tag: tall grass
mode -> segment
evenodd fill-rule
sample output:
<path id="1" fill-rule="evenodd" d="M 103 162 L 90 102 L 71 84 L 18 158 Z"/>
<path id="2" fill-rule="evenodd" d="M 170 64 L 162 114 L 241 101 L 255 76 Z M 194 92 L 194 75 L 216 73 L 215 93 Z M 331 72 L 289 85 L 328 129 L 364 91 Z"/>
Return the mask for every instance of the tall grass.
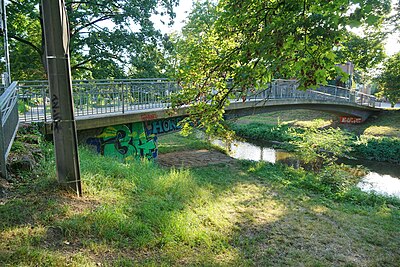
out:
<path id="1" fill-rule="evenodd" d="M 331 191 L 326 181 L 312 173 L 277 165 L 239 161 L 229 166 L 219 165 L 198 168 L 164 169 L 151 162 L 143 161 L 124 163 L 112 158 L 102 157 L 85 148 L 79 148 L 84 197 L 78 198 L 58 190 L 55 182 L 54 159 L 51 145 L 45 145 L 45 159 L 32 177 L 31 183 L 21 184 L 17 195 L 0 205 L 1 219 L 0 265 L 11 266 L 95 266 L 99 264 L 113 266 L 186 266 L 191 265 L 214 266 L 329 265 L 377 265 L 394 266 L 400 256 L 397 248 L 400 244 L 400 240 L 394 234 L 399 224 L 399 203 L 391 199 L 380 197 L 372 197 L 363 202 L 367 194 L 359 191 Z M 385 244 L 379 236 L 385 237 Z M 349 251 L 349 241 L 353 247 Z"/>

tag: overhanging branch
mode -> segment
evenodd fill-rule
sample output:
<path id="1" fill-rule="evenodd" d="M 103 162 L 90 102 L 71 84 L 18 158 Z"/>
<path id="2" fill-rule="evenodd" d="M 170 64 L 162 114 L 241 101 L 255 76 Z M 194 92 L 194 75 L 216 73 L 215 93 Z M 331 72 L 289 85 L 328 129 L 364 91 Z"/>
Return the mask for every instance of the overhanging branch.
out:
<path id="1" fill-rule="evenodd" d="M 35 50 L 41 58 L 43 54 L 43 51 L 31 42 L 27 40 L 13 34 L 8 33 L 8 37 L 12 39 L 16 40 L 29 46 Z M 0 36 L 4 36 L 4 33 L 2 32 L 0 32 Z"/>

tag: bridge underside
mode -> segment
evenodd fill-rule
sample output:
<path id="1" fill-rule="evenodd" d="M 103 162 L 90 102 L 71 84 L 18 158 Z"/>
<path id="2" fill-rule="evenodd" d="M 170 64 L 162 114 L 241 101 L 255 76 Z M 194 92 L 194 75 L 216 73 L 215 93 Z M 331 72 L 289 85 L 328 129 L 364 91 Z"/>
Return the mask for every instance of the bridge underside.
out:
<path id="1" fill-rule="evenodd" d="M 103 155 L 107 155 L 123 159 L 138 158 L 156 158 L 158 153 L 157 144 L 157 136 L 162 134 L 180 129 L 179 125 L 179 121 L 187 115 L 187 108 L 182 108 L 173 114 L 171 110 L 162 108 L 143 111 L 133 111 L 125 113 L 109 114 L 105 117 L 104 114 L 90 116 L 78 117 L 76 122 L 77 126 L 79 141 L 92 147 L 99 153 Z M 291 100 L 268 100 L 258 101 L 233 102 L 226 110 L 226 119 L 231 119 L 239 117 L 252 115 L 281 110 L 302 109 L 316 110 L 328 112 L 340 115 L 347 115 L 362 118 L 362 122 L 378 110 L 373 108 L 357 106 L 353 104 L 330 102 L 314 102 L 310 100 L 295 101 Z M 52 133 L 51 124 L 46 124 L 46 133 Z"/>
<path id="2" fill-rule="evenodd" d="M 371 114 L 380 112 L 380 109 L 355 105 L 351 103 L 335 102 L 320 102 L 309 100 L 295 101 L 297 100 L 263 100 L 259 101 L 233 102 L 226 108 L 225 119 L 230 119 L 276 111 L 302 109 L 322 111 L 334 114 L 340 116 L 351 116 L 361 118 L 363 123 Z M 125 113 L 109 114 L 105 117 L 104 114 L 80 117 L 77 118 L 76 122 L 78 131 L 83 131 L 93 129 L 103 128 L 114 125 L 122 125 L 131 123 L 159 121 L 187 116 L 187 108 L 182 108 L 173 113 L 169 110 L 164 108 L 158 108 L 144 111 L 134 111 Z M 46 123 L 46 133 L 52 134 L 51 123 Z"/>
<path id="3" fill-rule="evenodd" d="M 320 102 L 309 100 L 296 101 L 290 100 L 263 100 L 256 103 L 252 102 L 233 103 L 227 108 L 226 115 L 226 119 L 232 119 L 240 117 L 253 115 L 277 111 L 301 109 L 321 111 L 334 114 L 340 116 L 349 116 L 361 118 L 362 123 L 372 114 L 380 112 L 379 109 L 369 107 L 357 106 L 351 103 L 335 102 Z"/>

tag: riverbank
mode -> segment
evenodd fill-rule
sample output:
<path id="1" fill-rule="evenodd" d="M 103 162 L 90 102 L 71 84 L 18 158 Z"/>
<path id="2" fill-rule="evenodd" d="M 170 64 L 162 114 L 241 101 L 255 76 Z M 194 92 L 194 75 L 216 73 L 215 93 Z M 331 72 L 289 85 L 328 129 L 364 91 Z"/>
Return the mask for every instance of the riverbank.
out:
<path id="1" fill-rule="evenodd" d="M 335 143 L 340 144 L 343 139 L 348 139 L 343 148 L 349 151 L 344 151 L 347 156 L 371 160 L 400 163 L 400 111 L 384 112 L 378 116 L 372 117 L 365 124 L 355 125 L 339 124 L 337 117 L 326 113 L 310 112 L 302 109 L 298 111 L 276 112 L 243 118 L 231 123 L 231 128 L 240 136 L 251 140 L 274 141 L 280 142 L 287 150 L 295 150 L 294 144 L 300 145 L 307 142 L 313 132 L 317 136 L 330 136 L 335 139 L 331 147 L 333 150 Z M 327 149 L 323 147 L 320 149 Z"/>
<path id="2" fill-rule="evenodd" d="M 43 143 L 43 159 L 33 171 L 26 174 L 30 177 L 13 185 L 10 193 L 0 201 L 0 265 L 13 266 L 186 266 L 196 265 L 225 266 L 397 266 L 400 261 L 400 231 L 400 201 L 362 192 L 350 186 L 341 191 L 333 190 L 328 180 L 309 172 L 279 165 L 233 160 L 224 163 L 195 167 L 184 166 L 168 168 L 149 162 L 132 162 L 126 164 L 110 158 L 102 157 L 80 147 L 80 158 L 84 197 L 78 198 L 57 189 L 52 146 Z M 201 141 L 194 137 L 185 138 L 175 134 L 160 137 L 160 151 L 185 154 L 183 151 L 211 150 L 210 144 Z"/>
<path id="3" fill-rule="evenodd" d="M 338 127 L 344 130 L 350 131 L 357 135 L 363 135 L 379 137 L 382 136 L 400 138 L 400 110 L 388 111 L 383 111 L 379 114 L 371 116 L 367 121 L 361 124 L 341 124 L 337 115 L 335 115 L 323 112 L 306 110 L 290 110 L 286 111 L 271 112 L 257 115 L 243 117 L 235 120 L 235 124 L 244 125 L 252 123 L 261 123 L 269 125 L 284 125 L 297 128 L 301 128 L 313 126 L 320 128 L 323 127 Z"/>

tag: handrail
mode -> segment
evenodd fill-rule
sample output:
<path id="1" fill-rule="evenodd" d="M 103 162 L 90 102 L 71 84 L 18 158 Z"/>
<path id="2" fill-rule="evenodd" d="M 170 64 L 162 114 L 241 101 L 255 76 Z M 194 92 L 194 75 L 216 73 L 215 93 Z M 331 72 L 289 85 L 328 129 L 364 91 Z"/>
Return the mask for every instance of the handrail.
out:
<path id="1" fill-rule="evenodd" d="M 5 91 L 0 97 L 0 103 L 1 119 L 1 123 L 4 124 L 4 123 L 8 118 L 13 109 L 13 108 L 17 101 L 17 82 L 13 82 Z"/>
<path id="2" fill-rule="evenodd" d="M 0 97 L 0 106 L 3 106 L 6 102 L 11 96 L 15 91 L 17 87 L 17 82 L 13 82 L 4 92 Z"/>
<path id="3" fill-rule="evenodd" d="M 169 106 L 171 94 L 180 90 L 179 85 L 175 82 L 165 78 L 148 78 L 144 79 L 126 79 L 104 80 L 73 80 L 73 88 L 75 111 L 75 116 L 82 116 L 111 113 L 123 113 L 136 110 L 143 110 L 153 108 L 165 108 Z M 235 98 L 244 100 L 281 99 L 285 98 L 289 99 L 314 99 L 320 101 L 331 101 L 352 103 L 362 106 L 374 106 L 376 97 L 362 93 L 362 94 L 347 88 L 329 85 L 310 90 L 297 90 L 298 86 L 298 80 L 291 80 L 277 79 L 271 81 L 265 89 L 255 91 L 250 88 L 245 94 L 238 92 L 240 94 Z M 51 121 L 50 106 L 50 96 L 48 90 L 48 85 L 47 81 L 21 81 L 18 86 L 19 90 L 20 101 L 24 101 L 21 109 L 20 116 L 21 120 L 26 122 L 35 121 Z"/>
<path id="4" fill-rule="evenodd" d="M 0 172 L 3 177 L 7 178 L 7 171 L 6 166 L 7 158 L 17 131 L 19 122 L 17 100 L 18 96 L 17 91 L 17 83 L 13 82 L 3 93 L 0 97 Z"/>
<path id="5" fill-rule="evenodd" d="M 72 80 L 72 83 L 92 83 L 105 82 L 114 84 L 120 82 L 139 82 L 162 81 L 171 82 L 171 80 L 167 78 L 144 78 L 140 79 L 101 79 L 77 80 Z M 48 80 L 23 80 L 18 82 L 20 84 L 28 85 L 33 84 L 47 84 L 48 86 Z"/>

